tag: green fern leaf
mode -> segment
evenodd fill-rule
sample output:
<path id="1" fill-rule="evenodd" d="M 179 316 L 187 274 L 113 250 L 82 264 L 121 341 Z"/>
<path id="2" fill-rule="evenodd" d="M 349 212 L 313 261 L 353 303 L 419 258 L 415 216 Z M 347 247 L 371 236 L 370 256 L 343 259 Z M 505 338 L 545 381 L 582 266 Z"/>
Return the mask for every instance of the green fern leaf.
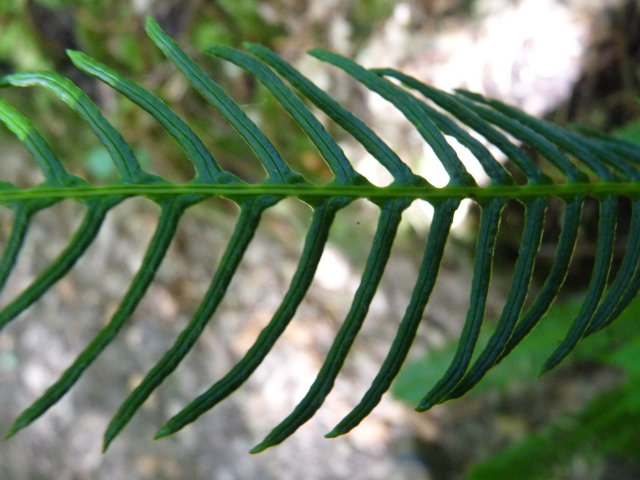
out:
<path id="1" fill-rule="evenodd" d="M 18 258 L 34 214 L 68 198 L 86 205 L 86 216 L 64 250 L 24 290 L 0 310 L 0 330 L 52 288 L 68 272 L 94 241 L 108 213 L 124 199 L 136 196 L 148 197 L 161 208 L 158 223 L 141 265 L 110 321 L 90 342 L 55 383 L 19 415 L 7 433 L 8 438 L 39 418 L 69 390 L 125 326 L 152 282 L 187 208 L 215 195 L 229 199 L 241 207 L 236 227 L 202 302 L 176 340 L 121 405 L 108 425 L 104 440 L 104 450 L 193 347 L 222 300 L 266 210 L 286 197 L 300 198 L 314 210 L 298 266 L 279 308 L 242 359 L 226 374 L 158 429 L 157 438 L 177 432 L 234 392 L 253 374 L 290 322 L 311 285 L 337 213 L 355 199 L 368 199 L 380 208 L 378 225 L 362 277 L 345 319 L 313 384 L 295 409 L 250 452 L 256 453 L 284 441 L 317 411 L 332 388 L 362 325 L 386 266 L 403 212 L 416 200 L 434 205 L 434 215 L 411 299 L 383 363 L 361 401 L 326 435 L 333 438 L 352 430 L 375 408 L 400 370 L 418 330 L 436 280 L 453 219 L 462 199 L 472 198 L 481 208 L 469 309 L 454 358 L 444 375 L 434 386 L 425 385 L 425 396 L 416 408 L 421 411 L 467 393 L 533 330 L 555 299 L 566 277 L 577 238 L 585 198 L 594 197 L 600 204 L 598 240 L 593 271 L 584 302 L 568 333 L 545 363 L 545 371 L 558 365 L 584 337 L 598 332 L 614 321 L 640 291 L 640 147 L 590 131 L 584 136 L 531 117 L 518 110 L 469 92 L 445 93 L 392 69 L 369 70 L 343 57 L 323 50 L 312 50 L 311 55 L 342 70 L 395 106 L 410 122 L 436 154 L 451 179 L 448 185 L 438 189 L 416 174 L 370 128 L 277 55 L 261 45 L 245 44 L 247 53 L 221 46 L 207 48 L 206 53 L 239 66 L 261 82 L 307 135 L 335 177 L 325 185 L 313 185 L 292 169 L 265 135 L 234 100 L 151 19 L 147 23 L 147 35 L 188 81 L 225 119 L 255 153 L 267 173 L 266 181 L 250 185 L 222 168 L 193 131 L 158 97 L 81 52 L 67 52 L 75 66 L 119 92 L 151 115 L 178 144 L 195 167 L 194 179 L 179 185 L 144 171 L 123 136 L 107 121 L 87 95 L 64 76 L 44 72 L 11 74 L 0 79 L 0 87 L 45 87 L 84 119 L 108 152 L 120 179 L 97 187 L 67 171 L 34 125 L 5 100 L 0 98 L 0 120 L 29 150 L 46 180 L 33 188 L 19 188 L 7 182 L 0 182 L 0 203 L 14 211 L 13 225 L 0 259 L 0 290 L 5 286 Z M 497 233 L 504 206 L 511 199 L 525 206 L 525 222 L 511 287 L 493 334 L 478 356 L 472 361 L 483 328 Z M 394 178 L 387 187 L 375 187 L 353 168 L 343 151 L 305 104 L 310 101 L 362 145 Z M 551 198 L 560 198 L 565 204 L 564 218 L 553 264 L 541 289 L 524 310 L 542 237 L 545 215 Z M 626 251 L 614 279 L 611 274 L 617 205 L 623 195 L 633 201 Z M 445 137 L 453 137 L 473 153 L 491 181 L 486 187 L 477 184 Z M 527 182 L 521 185 L 476 137 L 495 145 Z M 535 148 L 549 163 L 552 171 L 543 171 L 511 138 Z"/>

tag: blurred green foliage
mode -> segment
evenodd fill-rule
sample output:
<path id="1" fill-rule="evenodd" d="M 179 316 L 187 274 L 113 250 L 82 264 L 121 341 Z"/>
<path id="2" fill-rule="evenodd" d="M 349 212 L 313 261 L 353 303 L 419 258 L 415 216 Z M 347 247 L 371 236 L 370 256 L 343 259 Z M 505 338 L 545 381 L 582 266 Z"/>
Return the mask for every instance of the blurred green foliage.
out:
<path id="1" fill-rule="evenodd" d="M 624 374 L 624 384 L 600 393 L 587 404 L 576 412 L 551 421 L 539 431 L 530 432 L 522 440 L 471 468 L 468 479 L 490 479 L 515 478 L 524 480 L 564 478 L 561 472 L 578 455 L 585 456 L 596 463 L 611 454 L 630 458 L 640 464 L 640 360 L 640 298 L 637 298 L 611 327 L 583 341 L 559 372 L 549 375 L 561 375 L 562 369 L 571 369 L 584 362 L 617 368 Z M 548 354 L 562 337 L 579 311 L 582 299 L 554 306 L 542 320 L 540 325 L 471 392 L 470 396 L 524 389 L 535 381 Z M 421 359 L 408 363 L 397 378 L 392 391 L 397 398 L 415 405 L 444 372 L 455 351 L 456 341 L 451 341 L 442 349 L 430 352 Z M 486 331 L 480 342 L 486 342 L 490 335 Z"/>
<path id="2" fill-rule="evenodd" d="M 619 138 L 636 143 L 640 144 L 640 119 L 633 121 L 614 131 L 614 135 Z"/>

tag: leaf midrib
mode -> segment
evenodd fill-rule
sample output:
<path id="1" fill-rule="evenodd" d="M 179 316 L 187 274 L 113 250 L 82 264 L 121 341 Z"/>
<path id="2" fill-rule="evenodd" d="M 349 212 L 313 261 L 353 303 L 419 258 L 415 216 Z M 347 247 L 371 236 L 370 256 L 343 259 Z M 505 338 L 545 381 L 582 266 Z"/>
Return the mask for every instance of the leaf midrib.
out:
<path id="1" fill-rule="evenodd" d="M 331 197 L 366 198 L 373 200 L 383 200 L 397 198 L 435 200 L 470 198 L 480 200 L 498 198 L 504 198 L 524 200 L 541 197 L 564 197 L 576 195 L 587 195 L 599 197 L 611 194 L 631 196 L 640 195 L 640 182 L 603 182 L 601 183 L 582 183 L 535 185 L 513 185 L 480 187 L 474 186 L 457 186 L 438 188 L 419 186 L 408 186 L 394 185 L 383 187 L 364 185 L 343 185 L 329 184 L 323 185 L 253 184 L 218 185 L 208 184 L 133 184 L 121 185 L 56 187 L 44 186 L 22 189 L 6 189 L 0 192 L 0 203 L 12 203 L 38 199 L 58 200 L 69 199 L 81 200 L 100 197 L 121 196 L 129 197 L 142 196 L 157 198 L 185 195 L 219 196 L 233 199 L 253 196 L 270 195 L 288 197 L 324 198 Z"/>

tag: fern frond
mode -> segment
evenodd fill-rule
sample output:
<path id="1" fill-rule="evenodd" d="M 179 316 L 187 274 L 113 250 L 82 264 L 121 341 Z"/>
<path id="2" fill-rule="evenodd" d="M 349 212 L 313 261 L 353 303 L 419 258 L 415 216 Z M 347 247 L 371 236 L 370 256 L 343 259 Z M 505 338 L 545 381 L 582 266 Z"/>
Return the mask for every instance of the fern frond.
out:
<path id="1" fill-rule="evenodd" d="M 640 147 L 590 131 L 583 135 L 534 118 L 514 108 L 469 92 L 445 93 L 393 69 L 367 69 L 339 55 L 316 49 L 311 55 L 342 70 L 395 106 L 411 123 L 440 160 L 450 178 L 448 186 L 437 188 L 415 173 L 375 132 L 276 54 L 263 46 L 245 43 L 246 53 L 220 45 L 205 49 L 206 53 L 244 69 L 264 85 L 312 142 L 335 178 L 325 185 L 313 185 L 292 169 L 268 138 L 233 99 L 151 19 L 146 26 L 149 37 L 210 105 L 217 110 L 254 152 L 268 174 L 265 182 L 249 184 L 223 169 L 201 139 L 160 98 L 81 52 L 67 52 L 76 67 L 106 84 L 146 111 L 179 144 L 194 167 L 195 177 L 180 185 L 144 171 L 123 136 L 107 121 L 87 95 L 65 77 L 45 72 L 11 74 L 0 79 L 0 87 L 44 87 L 80 115 L 107 149 L 120 178 L 112 184 L 97 186 L 69 173 L 36 128 L 8 102 L 0 98 L 0 119 L 29 150 L 45 178 L 41 185 L 21 189 L 7 182 L 0 183 L 0 203 L 14 211 L 13 224 L 0 260 L 0 289 L 5 285 L 17 261 L 34 214 L 66 198 L 85 204 L 85 217 L 66 247 L 25 289 L 0 310 L 0 330 L 41 297 L 74 266 L 92 244 L 109 212 L 124 199 L 136 196 L 148 197 L 160 207 L 160 216 L 141 265 L 110 321 L 90 342 L 55 383 L 18 416 L 6 435 L 12 436 L 50 409 L 74 384 L 126 325 L 153 281 L 184 214 L 193 205 L 213 196 L 225 197 L 239 205 L 240 213 L 235 228 L 205 295 L 186 327 L 120 406 L 108 426 L 104 438 L 105 450 L 148 398 L 184 359 L 216 312 L 261 221 L 263 213 L 284 198 L 299 198 L 314 210 L 297 269 L 277 311 L 244 356 L 226 374 L 166 422 L 156 433 L 157 438 L 177 432 L 234 392 L 254 373 L 290 322 L 311 285 L 337 213 L 355 199 L 368 199 L 380 208 L 380 216 L 366 265 L 350 308 L 311 387 L 294 410 L 250 452 L 256 453 L 283 441 L 314 415 L 330 392 L 363 323 L 386 266 L 403 212 L 415 201 L 427 201 L 435 210 L 413 293 L 383 363 L 363 398 L 326 436 L 335 437 L 354 429 L 377 405 L 400 370 L 414 340 L 435 284 L 455 212 L 464 198 L 473 199 L 481 209 L 468 312 L 451 366 L 434 386 L 425 385 L 425 396 L 416 409 L 421 411 L 467 393 L 532 331 L 556 298 L 567 275 L 580 228 L 582 209 L 588 196 L 597 200 L 601 212 L 593 271 L 583 304 L 571 328 L 544 365 L 545 371 L 558 365 L 584 337 L 598 332 L 615 320 L 640 290 Z M 489 341 L 473 360 L 484 322 L 498 229 L 506 203 L 513 199 L 525 207 L 525 221 L 512 281 L 504 307 Z M 335 140 L 305 104 L 308 100 L 364 147 L 394 178 L 387 187 L 375 187 L 353 167 Z M 559 197 L 564 203 L 564 217 L 553 263 L 539 292 L 531 299 L 531 283 L 550 199 Z M 626 249 L 615 277 L 611 278 L 617 206 L 622 195 L 631 199 L 632 209 Z M 490 180 L 489 186 L 478 185 L 446 138 L 451 136 L 473 153 Z M 499 149 L 526 182 L 520 184 L 476 136 Z M 552 167 L 542 169 L 512 138 L 535 149 Z"/>

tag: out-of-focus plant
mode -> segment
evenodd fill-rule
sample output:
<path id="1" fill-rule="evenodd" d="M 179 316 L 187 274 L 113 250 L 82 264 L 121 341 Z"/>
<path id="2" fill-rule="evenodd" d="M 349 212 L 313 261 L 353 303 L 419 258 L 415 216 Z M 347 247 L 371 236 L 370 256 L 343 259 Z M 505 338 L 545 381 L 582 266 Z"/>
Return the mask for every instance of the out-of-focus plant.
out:
<path id="1" fill-rule="evenodd" d="M 610 366 L 619 370 L 624 376 L 622 384 L 599 393 L 585 405 L 574 412 L 560 416 L 538 430 L 530 433 L 513 445 L 471 468 L 468 475 L 468 479 L 507 478 L 516 478 L 525 480 L 565 478 L 574 460 L 579 457 L 588 463 L 594 473 L 606 463 L 607 458 L 614 457 L 614 463 L 628 462 L 636 464 L 636 471 L 640 469 L 640 329 L 637 320 L 640 316 L 640 297 L 629 306 L 616 325 L 603 335 L 583 342 L 571 363 L 588 362 L 592 365 Z M 577 311 L 578 303 L 573 302 L 563 307 L 554 309 L 548 314 L 539 330 L 544 331 L 532 335 L 519 351 L 505 361 L 501 374 L 481 387 L 503 389 L 531 376 L 532 371 L 522 365 L 535 365 L 539 363 L 538 347 L 561 332 L 557 331 Z"/>

